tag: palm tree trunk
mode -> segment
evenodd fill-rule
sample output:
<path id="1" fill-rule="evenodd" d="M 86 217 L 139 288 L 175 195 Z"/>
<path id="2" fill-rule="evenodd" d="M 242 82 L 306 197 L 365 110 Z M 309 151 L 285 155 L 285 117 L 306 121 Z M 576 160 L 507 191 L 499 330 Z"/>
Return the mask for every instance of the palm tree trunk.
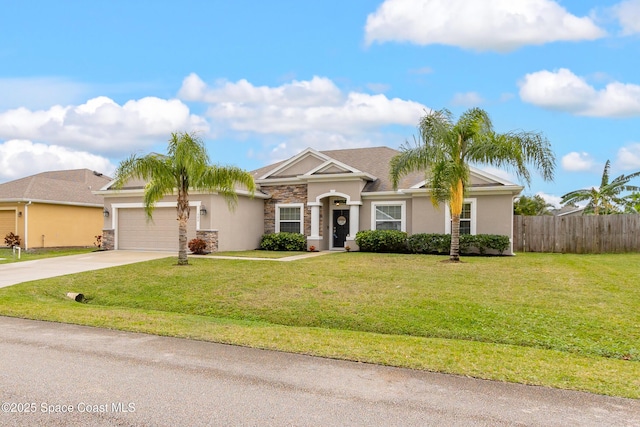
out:
<path id="1" fill-rule="evenodd" d="M 179 224 L 179 240 L 178 261 L 178 265 L 188 265 L 187 248 L 187 224 L 188 218 L 183 214 L 178 218 Z"/>
<path id="2" fill-rule="evenodd" d="M 189 204 L 188 197 L 183 191 L 178 193 L 177 209 L 179 226 L 179 237 L 178 260 L 178 265 L 188 265 L 187 248 L 187 225 L 189 217 Z"/>
<path id="3" fill-rule="evenodd" d="M 457 262 L 461 259 L 459 257 L 460 249 L 460 214 L 452 214 L 451 235 L 450 260 L 451 261 Z"/>
<path id="4" fill-rule="evenodd" d="M 451 225 L 451 238 L 450 257 L 450 261 L 458 262 L 460 259 L 459 255 L 460 251 L 460 216 L 462 212 L 464 197 L 464 188 L 462 180 L 458 180 L 458 182 L 452 187 L 450 201 L 450 209 L 452 222 Z"/>

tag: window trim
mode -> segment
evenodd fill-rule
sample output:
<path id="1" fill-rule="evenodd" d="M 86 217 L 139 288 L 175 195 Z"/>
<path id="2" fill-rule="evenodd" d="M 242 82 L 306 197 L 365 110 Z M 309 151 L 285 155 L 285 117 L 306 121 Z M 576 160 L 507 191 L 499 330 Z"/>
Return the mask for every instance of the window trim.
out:
<path id="1" fill-rule="evenodd" d="M 280 215 L 280 208 L 300 208 L 300 229 L 299 233 L 304 235 L 304 203 L 290 203 L 288 204 L 275 204 L 275 232 L 278 233 L 280 232 L 280 222 L 281 224 Z"/>
<path id="2" fill-rule="evenodd" d="M 401 220 L 400 218 L 401 227 L 400 231 L 406 232 L 406 217 L 407 219 L 406 210 L 406 201 L 376 201 L 371 203 L 371 230 L 376 230 L 377 221 L 376 218 L 376 211 L 378 206 L 401 206 Z"/>
<path id="3" fill-rule="evenodd" d="M 471 215 L 470 222 L 470 235 L 477 235 L 477 198 L 469 198 L 463 200 L 463 204 L 470 204 Z M 447 201 L 445 212 L 445 234 L 451 234 L 451 216 L 449 203 Z"/>

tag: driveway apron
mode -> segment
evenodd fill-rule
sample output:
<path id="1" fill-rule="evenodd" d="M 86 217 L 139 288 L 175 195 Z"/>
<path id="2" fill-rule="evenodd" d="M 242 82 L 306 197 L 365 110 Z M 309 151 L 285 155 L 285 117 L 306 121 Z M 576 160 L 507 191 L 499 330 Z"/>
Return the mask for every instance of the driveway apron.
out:
<path id="1" fill-rule="evenodd" d="M 84 254 L 40 259 L 29 261 L 0 264 L 0 288 L 24 282 L 106 268 L 173 256 L 172 252 L 149 252 L 127 251 L 102 251 Z"/>

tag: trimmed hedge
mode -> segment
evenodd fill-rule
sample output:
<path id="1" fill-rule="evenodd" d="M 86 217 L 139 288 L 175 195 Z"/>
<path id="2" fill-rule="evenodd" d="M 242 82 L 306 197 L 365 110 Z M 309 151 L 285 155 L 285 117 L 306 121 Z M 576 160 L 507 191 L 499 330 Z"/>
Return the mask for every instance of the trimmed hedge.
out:
<path id="1" fill-rule="evenodd" d="M 281 232 L 279 233 L 274 233 L 264 234 L 261 239 L 260 245 L 260 249 L 275 251 L 306 251 L 306 244 L 307 246 L 306 238 L 303 234 L 286 232 Z"/>
<path id="2" fill-rule="evenodd" d="M 362 252 L 382 252 L 428 254 L 446 254 L 450 253 L 451 235 L 447 234 L 417 234 L 407 237 L 406 233 L 393 230 L 369 230 L 357 232 L 356 241 Z M 480 235 L 460 235 L 460 253 L 465 254 L 477 253 L 484 255 L 489 250 L 497 251 L 501 255 L 510 247 L 509 237 L 502 235 L 478 234 Z"/>
<path id="3" fill-rule="evenodd" d="M 366 230 L 357 232 L 355 240 L 361 251 L 368 252 L 391 253 L 407 253 L 407 233 L 395 230 Z"/>

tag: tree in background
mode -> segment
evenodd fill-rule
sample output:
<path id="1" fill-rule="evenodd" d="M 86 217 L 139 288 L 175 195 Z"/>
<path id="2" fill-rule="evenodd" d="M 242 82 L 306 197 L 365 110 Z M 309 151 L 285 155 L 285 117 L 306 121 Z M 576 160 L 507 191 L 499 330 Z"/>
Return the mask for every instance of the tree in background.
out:
<path id="1" fill-rule="evenodd" d="M 413 146 L 406 143 L 401 147 L 401 152 L 391 160 L 390 175 L 394 188 L 397 189 L 401 177 L 411 172 L 424 171 L 431 193 L 431 201 L 436 207 L 441 202 L 448 202 L 452 218 L 450 260 L 459 261 L 460 216 L 463 208 L 465 191 L 469 184 L 470 176 L 469 163 L 499 167 L 507 167 L 513 170 L 518 177 L 530 184 L 530 174 L 527 168 L 528 163 L 537 169 L 545 180 L 552 180 L 555 167 L 555 158 L 547 139 L 541 133 L 518 131 L 519 132 L 496 133 L 488 115 L 483 109 L 472 108 L 464 112 L 455 123 L 452 114 L 446 109 L 430 112 L 421 118 L 419 125 L 419 139 Z"/>
<path id="2" fill-rule="evenodd" d="M 237 201 L 236 185 L 243 186 L 253 195 L 255 188 L 255 184 L 250 173 L 235 167 L 223 167 L 209 165 L 209 158 L 202 140 L 194 133 L 181 132 L 171 134 L 167 156 L 153 153 L 141 157 L 134 154 L 120 163 L 116 171 L 113 188 L 122 188 L 127 181 L 134 178 L 145 180 L 144 199 L 146 216 L 151 219 L 156 203 L 168 195 L 177 193 L 177 215 L 179 235 L 178 265 L 188 265 L 187 250 L 187 225 L 190 213 L 189 202 L 189 191 L 219 192 L 227 201 L 231 209 Z"/>
<path id="3" fill-rule="evenodd" d="M 621 175 L 609 182 L 610 160 L 607 160 L 604 167 L 600 186 L 587 189 L 581 189 L 572 191 L 562 196 L 561 202 L 564 204 L 569 204 L 588 201 L 584 213 L 591 213 L 595 215 L 621 213 L 623 208 L 627 203 L 626 198 L 620 194 L 627 191 L 635 192 L 640 191 L 640 187 L 628 185 L 628 182 L 635 177 L 640 176 L 640 172 L 636 172 L 629 175 Z"/>
<path id="4" fill-rule="evenodd" d="M 552 204 L 548 203 L 539 195 L 530 196 L 522 195 L 514 202 L 514 214 L 517 215 L 531 216 L 544 215 L 551 215 L 549 209 L 554 207 Z"/>

